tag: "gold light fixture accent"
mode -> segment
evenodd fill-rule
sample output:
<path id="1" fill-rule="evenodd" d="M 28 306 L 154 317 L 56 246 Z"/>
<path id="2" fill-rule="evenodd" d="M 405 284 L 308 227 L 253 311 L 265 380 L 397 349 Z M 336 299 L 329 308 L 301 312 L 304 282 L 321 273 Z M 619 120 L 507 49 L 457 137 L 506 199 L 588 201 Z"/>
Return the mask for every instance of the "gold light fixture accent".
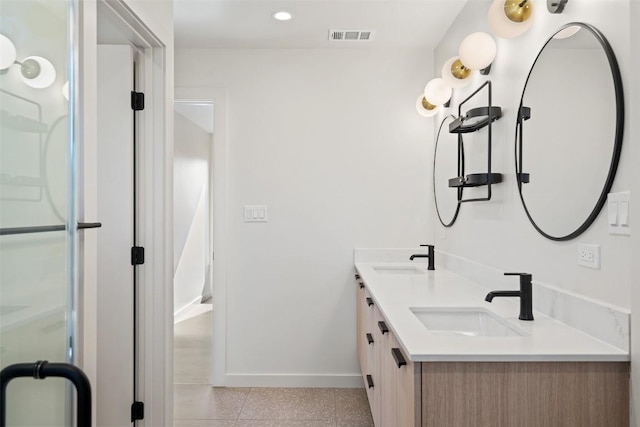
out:
<path id="1" fill-rule="evenodd" d="M 416 101 L 416 109 L 418 114 L 423 117 L 433 117 L 439 113 L 441 109 L 441 107 L 437 105 L 431 103 L 426 100 L 424 94 L 420 94 Z"/>
<path id="2" fill-rule="evenodd" d="M 527 0 L 506 0 L 504 4 L 504 12 L 508 19 L 514 22 L 520 23 L 526 21 L 530 18 L 532 11 L 532 7 L 531 3 Z"/>
<path id="3" fill-rule="evenodd" d="M 452 63 L 451 68 L 451 74 L 457 79 L 463 80 L 464 79 L 468 77 L 469 77 L 472 72 L 472 70 L 464 66 L 460 60 L 459 58 Z"/>
<path id="4" fill-rule="evenodd" d="M 433 110 L 437 108 L 437 106 L 432 104 L 428 102 L 426 98 L 423 96 L 421 101 L 423 108 L 429 111 Z"/>
<path id="5" fill-rule="evenodd" d="M 489 26 L 495 35 L 502 38 L 512 38 L 517 37 L 523 34 L 531 28 L 535 20 L 536 11 L 533 2 L 529 0 L 493 0 L 490 7 L 487 15 Z M 462 60 L 464 64 L 464 58 Z"/>

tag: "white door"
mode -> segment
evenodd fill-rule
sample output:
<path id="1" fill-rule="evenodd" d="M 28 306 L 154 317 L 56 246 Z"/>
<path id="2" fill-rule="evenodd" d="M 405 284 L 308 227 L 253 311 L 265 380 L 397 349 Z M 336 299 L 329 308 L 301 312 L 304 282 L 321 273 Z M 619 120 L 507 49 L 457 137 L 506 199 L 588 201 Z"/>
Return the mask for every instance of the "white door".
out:
<path id="1" fill-rule="evenodd" d="M 131 259 L 131 252 L 134 242 L 134 163 L 133 116 L 131 106 L 131 93 L 133 89 L 134 63 L 134 52 L 130 45 L 99 45 L 98 51 L 98 210 L 103 228 L 98 240 L 98 263 L 97 267 L 98 297 L 97 414 L 97 426 L 125 426 L 131 424 L 131 406 L 134 401 L 134 274 Z"/>

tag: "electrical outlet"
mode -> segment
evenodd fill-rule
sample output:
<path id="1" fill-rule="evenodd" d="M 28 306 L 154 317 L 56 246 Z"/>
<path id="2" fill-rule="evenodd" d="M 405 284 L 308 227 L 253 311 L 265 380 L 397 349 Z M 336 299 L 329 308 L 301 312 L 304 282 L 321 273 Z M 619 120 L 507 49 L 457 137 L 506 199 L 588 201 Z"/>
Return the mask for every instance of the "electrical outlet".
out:
<path id="1" fill-rule="evenodd" d="M 600 245 L 579 243 L 578 246 L 578 265 L 579 265 L 595 269 L 600 269 Z"/>

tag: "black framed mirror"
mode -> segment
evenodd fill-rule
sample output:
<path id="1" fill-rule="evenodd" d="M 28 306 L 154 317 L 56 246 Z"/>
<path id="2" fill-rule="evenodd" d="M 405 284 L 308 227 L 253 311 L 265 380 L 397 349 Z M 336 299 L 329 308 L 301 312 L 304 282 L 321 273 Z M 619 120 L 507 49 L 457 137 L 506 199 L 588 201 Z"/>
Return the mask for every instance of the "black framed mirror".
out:
<path id="1" fill-rule="evenodd" d="M 448 180 L 453 176 L 464 176 L 464 155 L 462 154 L 460 165 L 463 170 L 458 170 L 458 148 L 459 140 L 457 134 L 449 133 L 449 125 L 457 119 L 452 115 L 446 115 L 442 120 L 439 127 L 434 148 L 433 173 L 433 189 L 436 212 L 441 224 L 445 227 L 451 227 L 455 222 L 459 213 L 460 207 L 460 201 L 462 197 L 463 188 L 459 187 L 455 189 L 449 187 Z"/>
<path id="2" fill-rule="evenodd" d="M 546 238 L 557 241 L 570 240 L 582 234 L 596 219 L 605 203 L 616 175 L 622 146 L 624 123 L 624 101 L 621 75 L 615 55 L 608 41 L 600 31 L 589 24 L 574 22 L 563 26 L 544 43 L 529 72 L 522 94 L 517 119 L 515 145 L 516 180 L 523 207 L 534 228 Z"/>

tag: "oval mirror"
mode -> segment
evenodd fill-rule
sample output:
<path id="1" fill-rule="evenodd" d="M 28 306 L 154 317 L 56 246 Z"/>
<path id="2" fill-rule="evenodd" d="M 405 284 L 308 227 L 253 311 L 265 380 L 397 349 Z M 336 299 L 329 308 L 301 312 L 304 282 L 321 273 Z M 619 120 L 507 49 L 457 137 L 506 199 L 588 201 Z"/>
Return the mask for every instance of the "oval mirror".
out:
<path id="1" fill-rule="evenodd" d="M 595 220 L 605 203 L 616 173 L 622 145 L 624 121 L 624 106 L 621 76 L 615 55 L 607 40 L 596 28 L 584 23 L 571 23 L 562 27 L 545 42 L 530 70 L 521 98 L 516 131 L 516 175 L 520 196 L 526 213 L 536 230 L 549 239 L 561 241 L 575 238 L 587 229 Z"/>
<path id="2" fill-rule="evenodd" d="M 448 183 L 449 179 L 458 176 L 464 176 L 463 171 L 458 171 L 458 135 L 449 132 L 449 124 L 455 120 L 455 116 L 447 115 L 442 120 L 436 138 L 434 150 L 433 177 L 433 188 L 436 211 L 441 224 L 446 227 L 452 226 L 456 220 L 459 212 L 460 206 L 459 201 L 462 195 L 462 187 L 457 188 L 449 188 Z M 463 159 L 461 165 L 464 169 Z"/>

